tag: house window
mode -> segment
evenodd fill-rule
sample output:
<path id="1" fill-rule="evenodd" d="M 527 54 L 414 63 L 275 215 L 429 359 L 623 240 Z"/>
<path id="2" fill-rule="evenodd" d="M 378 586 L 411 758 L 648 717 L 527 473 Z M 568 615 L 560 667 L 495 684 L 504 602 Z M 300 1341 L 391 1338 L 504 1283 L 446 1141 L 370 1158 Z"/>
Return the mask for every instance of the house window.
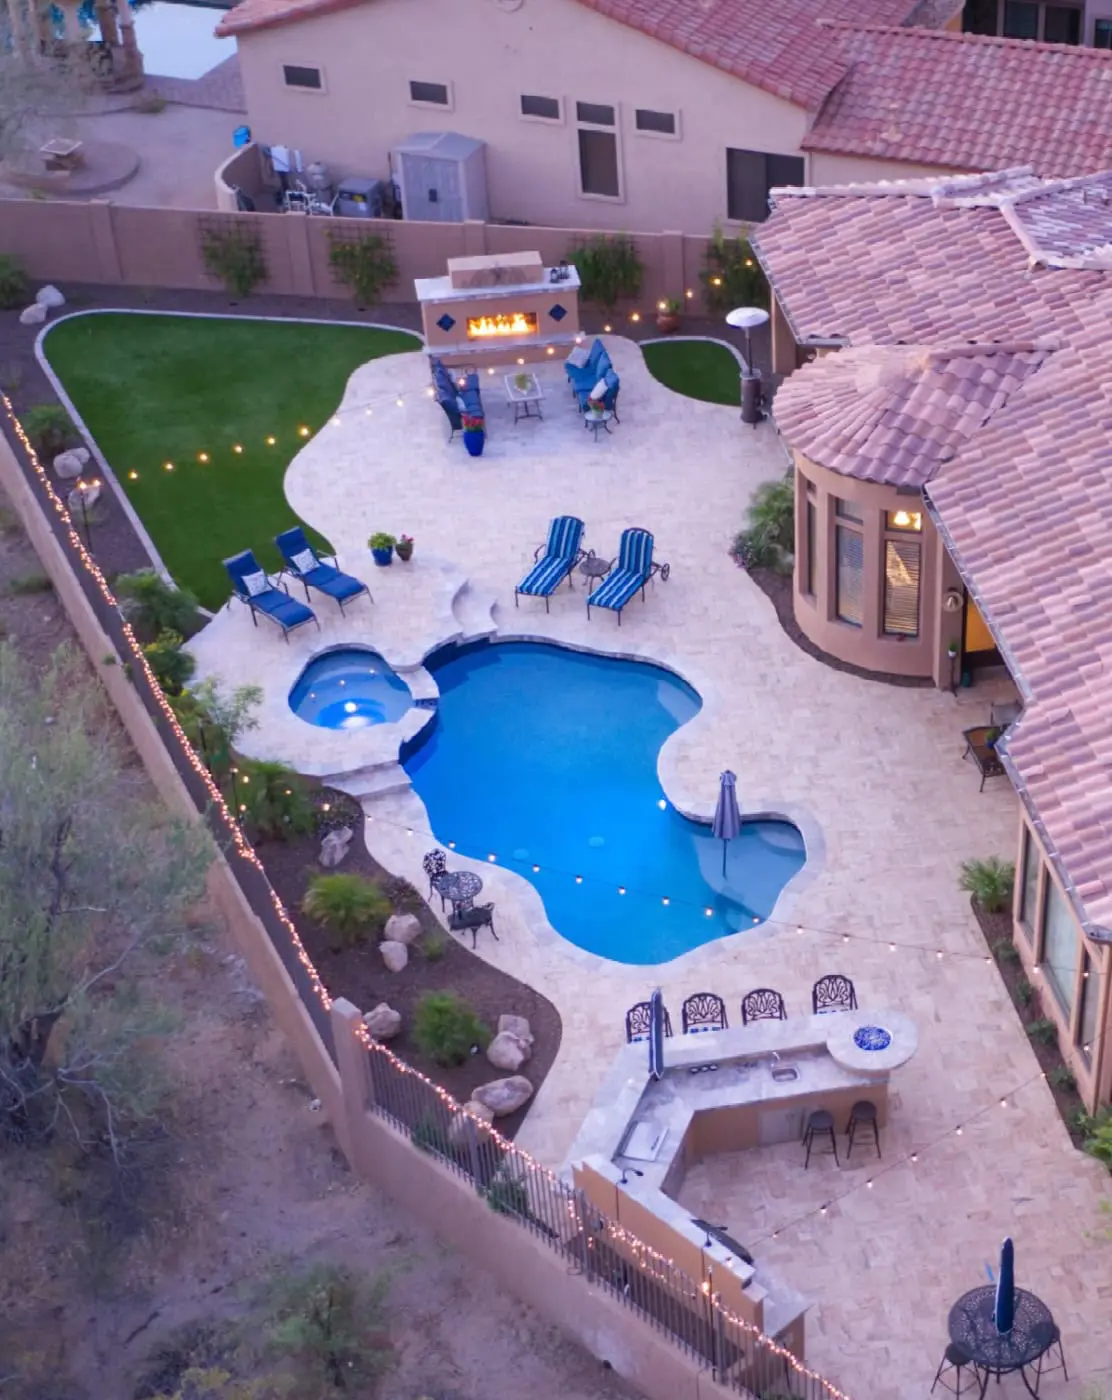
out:
<path id="1" fill-rule="evenodd" d="M 921 549 L 919 540 L 901 539 L 887 539 L 885 543 L 885 587 L 883 629 L 886 635 L 917 637 L 919 630 L 920 559 Z"/>
<path id="2" fill-rule="evenodd" d="M 1019 911 L 1019 922 L 1030 940 L 1033 936 L 1036 926 L 1039 878 L 1041 865 L 1039 852 L 1031 831 L 1025 828 L 1022 857 L 1023 863 L 1021 893 Z"/>
<path id="3" fill-rule="evenodd" d="M 998 0 L 966 0 L 962 18 L 962 27 L 964 32 L 982 35 L 993 36 L 998 35 Z"/>
<path id="4" fill-rule="evenodd" d="M 1047 5 L 1044 10 L 1043 21 L 1043 42 L 1079 45 L 1081 40 L 1081 10 L 1072 7 L 1052 5 Z"/>
<path id="5" fill-rule="evenodd" d="M 922 514 L 918 511 L 901 510 L 886 512 L 886 528 L 890 531 L 903 531 L 920 532 L 922 527 Z"/>
<path id="6" fill-rule="evenodd" d="M 837 618 L 848 625 L 860 627 L 863 621 L 863 583 L 864 561 L 863 534 L 858 530 L 839 525 L 836 528 L 836 592 L 835 609 Z"/>
<path id="7" fill-rule="evenodd" d="M 1005 0 L 1004 9 L 1003 36 L 1018 39 L 1037 39 L 1039 22 L 1039 5 L 1031 0 Z"/>
<path id="8" fill-rule="evenodd" d="M 446 107 L 450 106 L 450 99 L 449 88 L 447 84 L 418 81 L 410 81 L 409 85 L 410 97 L 411 102 L 424 105 L 429 105 Z"/>
<path id="9" fill-rule="evenodd" d="M 561 118 L 561 108 L 559 99 L 536 95 L 522 95 L 520 99 L 521 116 L 558 122 Z"/>
<path id="10" fill-rule="evenodd" d="M 676 114 L 648 109 L 635 109 L 635 127 L 638 132 L 662 135 L 674 136 L 678 135 Z"/>
<path id="11" fill-rule="evenodd" d="M 727 215 L 730 220 L 749 222 L 760 222 L 767 218 L 769 210 L 769 191 L 775 187 L 804 184 L 804 160 L 799 157 L 779 155 L 747 150 L 727 148 Z"/>
<path id="12" fill-rule="evenodd" d="M 1097 18 L 1094 24 L 1093 47 L 1100 49 L 1112 49 L 1112 19 L 1105 19 Z"/>
<path id="13" fill-rule="evenodd" d="M 804 591 L 812 598 L 816 596 L 817 572 L 817 549 L 818 543 L 817 528 L 817 507 L 810 488 L 808 488 L 804 517 L 804 540 L 805 560 Z"/>
<path id="14" fill-rule="evenodd" d="M 616 199 L 621 197 L 615 107 L 607 105 L 577 102 L 576 108 L 580 185 L 582 195 Z"/>
<path id="15" fill-rule="evenodd" d="M 292 65 L 283 65 L 283 75 L 285 86 L 310 90 L 321 91 L 323 86 L 321 68 L 315 67 Z"/>
<path id="16" fill-rule="evenodd" d="M 1078 1026 L 1077 1042 L 1087 1063 L 1091 1063 L 1093 1056 L 1093 1050 L 1098 1037 L 1098 1024 L 1097 1020 L 1100 997 L 1100 966 L 1087 949 L 1085 955 Z"/>
<path id="17" fill-rule="evenodd" d="M 839 498 L 835 498 L 835 511 L 838 518 L 855 522 L 859 524 L 863 523 L 862 507 L 856 502 Z"/>
<path id="18" fill-rule="evenodd" d="M 1071 1017 L 1076 993 L 1077 967 L 1079 936 L 1077 926 L 1065 899 L 1054 882 L 1049 879 L 1047 883 L 1043 923 L 1042 969 L 1066 1018 Z"/>

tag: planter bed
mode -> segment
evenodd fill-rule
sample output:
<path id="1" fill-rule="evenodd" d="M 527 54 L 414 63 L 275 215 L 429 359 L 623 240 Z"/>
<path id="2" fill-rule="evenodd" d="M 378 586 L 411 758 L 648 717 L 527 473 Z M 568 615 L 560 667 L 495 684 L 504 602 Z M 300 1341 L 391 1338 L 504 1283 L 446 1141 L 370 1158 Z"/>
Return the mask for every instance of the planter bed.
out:
<path id="1" fill-rule="evenodd" d="M 414 912 L 422 924 L 422 936 L 411 946 L 408 966 L 398 974 L 387 971 L 379 955 L 377 937 L 338 953 L 330 950 L 327 932 L 299 911 L 310 876 L 318 872 L 319 834 L 255 844 L 270 881 L 295 919 L 301 938 L 330 994 L 345 997 L 365 1013 L 383 1000 L 402 1014 L 402 1032 L 387 1043 L 390 1050 L 438 1083 L 462 1103 L 476 1086 L 505 1075 L 481 1053 L 455 1068 L 438 1065 L 419 1050 L 411 1034 L 415 1005 L 426 992 L 452 991 L 468 1002 L 493 1033 L 500 1014 L 510 1013 L 527 1017 L 535 1039 L 532 1056 L 520 1069 L 538 1092 L 559 1050 L 562 1031 L 560 1017 L 551 1002 L 530 987 L 489 964 L 443 928 L 419 891 L 392 877 L 369 855 L 363 837 L 363 814 L 345 794 L 325 789 L 319 795 L 332 804 L 329 819 L 333 825 L 351 825 L 355 836 L 338 871 L 375 878 L 392 897 L 398 912 Z M 500 1132 L 512 1138 L 528 1112 L 528 1103 L 520 1111 L 495 1121 Z M 430 962 L 421 951 L 429 934 L 444 941 L 443 956 Z M 488 930 L 482 930 L 480 940 L 491 938 Z"/>

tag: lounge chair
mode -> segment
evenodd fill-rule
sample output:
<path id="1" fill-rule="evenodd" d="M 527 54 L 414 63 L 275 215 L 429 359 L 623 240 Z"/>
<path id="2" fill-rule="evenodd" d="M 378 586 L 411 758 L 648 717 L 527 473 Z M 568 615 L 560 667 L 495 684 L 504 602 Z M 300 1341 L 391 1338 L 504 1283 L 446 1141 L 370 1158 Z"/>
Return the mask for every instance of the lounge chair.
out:
<path id="1" fill-rule="evenodd" d="M 479 386 L 478 372 L 470 370 L 458 378 L 452 374 L 438 357 L 430 357 L 430 366 L 436 399 L 448 419 L 451 430 L 449 441 L 462 429 L 462 414 L 485 419 Z"/>
<path id="2" fill-rule="evenodd" d="M 343 614 L 346 603 L 364 594 L 373 602 L 367 585 L 353 576 L 342 572 L 335 566 L 335 556 L 319 556 L 309 543 L 302 528 L 298 526 L 287 530 L 275 537 L 275 542 L 285 562 L 284 574 L 288 573 L 303 584 L 308 603 L 310 588 L 314 588 L 336 601 Z"/>
<path id="3" fill-rule="evenodd" d="M 547 613 L 550 597 L 566 576 L 573 588 L 572 571 L 582 556 L 580 545 L 584 529 L 583 521 L 575 517 L 563 516 L 552 519 L 546 543 L 535 550 L 535 565 L 515 589 L 515 607 L 520 594 L 544 597 Z"/>
<path id="4" fill-rule="evenodd" d="M 617 402 L 620 389 L 620 377 L 609 367 L 598 381 L 585 388 L 575 388 L 575 393 L 581 412 L 586 412 L 589 403 L 601 383 L 605 390 L 598 398 L 604 411 L 612 412 L 616 422 L 620 422 L 617 411 Z"/>
<path id="5" fill-rule="evenodd" d="M 255 626 L 260 613 L 273 621 L 280 627 L 287 642 L 290 632 L 307 622 L 319 623 L 314 613 L 308 606 L 290 597 L 286 591 L 275 586 L 258 563 L 252 551 L 246 550 L 223 561 L 234 587 L 234 596 L 248 606 Z"/>
<path id="6" fill-rule="evenodd" d="M 565 372 L 574 394 L 578 395 L 581 391 L 588 393 L 605 374 L 612 369 L 611 359 L 601 340 L 596 338 L 585 357 L 581 348 L 575 349 L 565 362 Z M 585 362 L 581 364 L 577 363 L 581 358 Z"/>
<path id="7" fill-rule="evenodd" d="M 639 590 L 644 601 L 644 586 L 657 572 L 665 580 L 669 577 L 670 567 L 667 563 L 654 563 L 652 558 L 654 540 L 651 533 L 641 528 L 628 528 L 622 533 L 617 563 L 587 599 L 588 620 L 592 606 L 610 609 L 617 613 L 620 626 L 622 609 Z"/>

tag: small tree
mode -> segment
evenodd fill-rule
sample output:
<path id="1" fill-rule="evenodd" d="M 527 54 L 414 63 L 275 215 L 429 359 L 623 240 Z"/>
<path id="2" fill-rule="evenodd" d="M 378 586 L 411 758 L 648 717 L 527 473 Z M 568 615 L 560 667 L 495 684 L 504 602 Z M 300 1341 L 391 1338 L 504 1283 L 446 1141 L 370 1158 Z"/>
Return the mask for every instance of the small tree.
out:
<path id="1" fill-rule="evenodd" d="M 143 653 L 152 669 L 159 684 L 168 695 L 179 695 L 193 674 L 196 664 L 194 657 L 182 649 L 183 639 L 179 633 L 168 629 L 161 632 L 155 640 L 143 648 Z"/>
<path id="2" fill-rule="evenodd" d="M 265 1326 L 266 1348 L 298 1371 L 298 1395 L 310 1400 L 344 1389 L 362 1397 L 369 1394 L 371 1385 L 391 1366 L 392 1354 L 386 1328 L 384 1304 L 388 1286 L 386 1277 L 368 1279 L 344 1267 L 321 1263 L 283 1277 L 272 1288 L 271 1315 Z"/>
<path id="3" fill-rule="evenodd" d="M 145 639 L 152 639 L 167 630 L 187 636 L 196 630 L 199 619 L 197 598 L 188 590 L 179 588 L 168 582 L 152 568 L 117 576 L 113 588 L 121 603 L 125 616 Z"/>
<path id="4" fill-rule="evenodd" d="M 245 810 L 242 814 L 257 836 L 284 839 L 313 830 L 315 815 L 303 778 L 287 765 L 275 761 L 261 760 L 244 760 L 238 764 L 238 775 L 234 775 L 234 789 L 238 794 L 239 803 Z"/>
<path id="5" fill-rule="evenodd" d="M 419 1048 L 438 1064 L 449 1065 L 462 1064 L 468 1057 L 473 1046 L 484 1047 L 490 1040 L 489 1030 L 468 1002 L 451 992 L 429 992 L 422 997 L 416 1007 L 413 1030 L 415 1040 Z"/>
<path id="6" fill-rule="evenodd" d="M 194 686 L 184 690 L 180 695 L 170 697 L 170 703 L 191 745 L 201 753 L 210 771 L 219 778 L 226 776 L 232 762 L 234 746 L 241 734 L 257 727 L 259 721 L 253 712 L 264 696 L 261 687 L 253 685 L 239 686 L 229 696 L 222 692 L 217 678 L 207 678 Z"/>
<path id="7" fill-rule="evenodd" d="M 301 905 L 302 911 L 330 932 L 330 946 L 335 952 L 359 942 L 369 934 L 379 932 L 392 912 L 391 902 L 374 881 L 357 874 L 339 872 L 313 875 Z"/>
<path id="8" fill-rule="evenodd" d="M 78 435 L 68 413 L 61 405 L 51 403 L 35 405 L 22 415 L 22 425 L 38 457 L 51 457 L 62 450 Z"/>
<path id="9" fill-rule="evenodd" d="M 738 306 L 752 306 L 768 309 L 770 305 L 769 286 L 748 239 L 742 236 L 726 238 L 720 225 L 716 224 L 704 255 L 704 267 L 700 274 L 705 302 L 710 310 L 723 313 Z"/>
<path id="10" fill-rule="evenodd" d="M 788 559 L 794 549 L 794 476 L 789 472 L 784 478 L 759 485 L 748 508 L 748 526 L 735 539 L 732 553 L 745 568 L 772 567 L 786 572 Z"/>
<path id="11" fill-rule="evenodd" d="M 397 268 L 389 241 L 380 234 L 370 234 L 354 238 L 339 236 L 333 233 L 330 238 L 329 261 L 336 280 L 352 289 L 358 306 L 368 306 L 376 304 L 385 290 L 397 281 Z"/>
<path id="12" fill-rule="evenodd" d="M 209 273 L 223 282 L 230 296 L 244 298 L 250 295 L 269 275 L 260 232 L 240 221 L 223 226 L 208 225 L 202 228 L 201 245 L 203 262 Z"/>
<path id="13" fill-rule="evenodd" d="M 644 269 L 634 241 L 629 235 L 622 233 L 611 235 L 599 233 L 575 245 L 570 251 L 569 258 L 574 264 L 580 278 L 582 298 L 598 304 L 610 315 L 619 300 L 636 298 L 640 294 Z"/>

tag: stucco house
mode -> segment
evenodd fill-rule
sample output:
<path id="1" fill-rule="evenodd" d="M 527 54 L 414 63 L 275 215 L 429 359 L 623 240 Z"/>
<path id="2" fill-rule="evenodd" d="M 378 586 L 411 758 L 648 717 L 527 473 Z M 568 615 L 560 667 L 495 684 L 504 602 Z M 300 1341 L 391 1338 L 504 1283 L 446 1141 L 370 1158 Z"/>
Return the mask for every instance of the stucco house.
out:
<path id="1" fill-rule="evenodd" d="M 1021 168 L 975 177 L 779 191 L 754 244 L 772 284 L 774 353 L 783 371 L 814 353 L 777 391 L 772 413 L 796 467 L 795 617 L 803 633 L 826 652 L 869 671 L 932 678 L 943 689 L 976 679 L 981 664 L 1006 665 L 1023 702 L 1019 717 L 984 736 L 983 758 L 996 761 L 1020 798 L 1014 939 L 1088 1105 L 1112 1099 L 1112 607 L 1110 386 L 1112 377 L 1112 173 L 1048 182 Z"/>

